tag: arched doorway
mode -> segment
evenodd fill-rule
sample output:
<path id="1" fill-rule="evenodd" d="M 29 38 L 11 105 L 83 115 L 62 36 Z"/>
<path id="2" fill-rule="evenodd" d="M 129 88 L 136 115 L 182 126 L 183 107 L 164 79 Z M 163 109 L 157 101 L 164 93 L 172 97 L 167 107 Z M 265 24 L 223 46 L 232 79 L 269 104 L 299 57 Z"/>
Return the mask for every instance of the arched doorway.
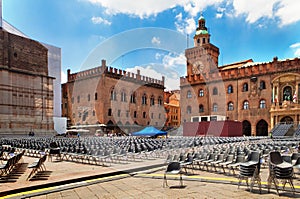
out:
<path id="1" fill-rule="evenodd" d="M 256 128 L 256 135 L 259 136 L 268 136 L 268 124 L 265 120 L 261 120 L 257 123 Z"/>
<path id="2" fill-rule="evenodd" d="M 242 122 L 243 130 L 243 135 L 247 136 L 251 136 L 251 123 L 249 121 L 245 120 Z"/>
<path id="3" fill-rule="evenodd" d="M 289 116 L 287 116 L 283 117 L 280 121 L 282 123 L 290 124 L 293 123 L 293 119 Z"/>

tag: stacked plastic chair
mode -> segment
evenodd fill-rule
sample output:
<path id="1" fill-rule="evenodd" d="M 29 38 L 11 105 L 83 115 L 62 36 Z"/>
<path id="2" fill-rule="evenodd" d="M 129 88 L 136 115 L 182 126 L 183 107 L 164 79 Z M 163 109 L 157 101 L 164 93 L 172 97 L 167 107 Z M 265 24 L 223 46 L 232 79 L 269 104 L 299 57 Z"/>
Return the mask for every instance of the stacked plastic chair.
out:
<path id="1" fill-rule="evenodd" d="M 261 186 L 260 167 L 260 153 L 256 151 L 252 151 L 249 155 L 247 161 L 243 163 L 240 164 L 240 170 L 238 188 L 243 180 L 246 180 L 247 186 L 247 187 L 249 186 L 248 181 L 249 177 L 251 180 L 250 187 L 250 191 L 251 193 L 255 182 L 259 183 L 258 184 L 260 193 L 261 193 Z"/>
<path id="2" fill-rule="evenodd" d="M 294 174 L 293 169 L 293 165 L 287 162 L 283 161 L 283 159 L 281 155 L 278 151 L 273 151 L 275 152 L 270 152 L 269 157 L 269 168 L 268 187 L 268 192 L 269 192 L 272 185 L 274 183 L 278 196 L 279 194 L 278 188 L 279 184 L 279 180 L 281 180 L 283 185 L 283 191 L 287 182 L 288 183 L 289 183 L 293 193 L 295 193 L 295 189 L 293 183 L 293 176 Z"/>

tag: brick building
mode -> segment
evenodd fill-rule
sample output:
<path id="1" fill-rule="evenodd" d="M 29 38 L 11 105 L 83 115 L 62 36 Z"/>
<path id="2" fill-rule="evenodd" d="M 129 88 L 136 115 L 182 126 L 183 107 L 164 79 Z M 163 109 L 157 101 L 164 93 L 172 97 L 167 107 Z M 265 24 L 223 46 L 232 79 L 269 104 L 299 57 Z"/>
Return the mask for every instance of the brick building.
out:
<path id="1" fill-rule="evenodd" d="M 128 134 L 150 124 L 151 125 L 161 129 L 164 125 L 165 121 L 165 114 L 163 102 L 164 92 L 164 77 L 160 80 L 140 75 L 139 69 L 136 74 L 119 69 L 106 66 L 106 61 L 102 59 L 102 66 L 72 74 L 68 69 L 68 82 L 62 85 L 62 115 L 69 118 L 69 126 L 76 125 L 88 125 L 105 124 L 109 132 L 118 133 L 123 133 Z M 94 131 L 98 129 L 91 129 Z"/>
<path id="2" fill-rule="evenodd" d="M 53 127 L 53 78 L 48 76 L 48 50 L 43 45 L 36 41 L 17 35 L 11 33 L 2 28 L 0 30 L 0 116 L 0 134 L 22 134 L 27 133 L 32 130 L 36 133 L 45 133 L 54 132 Z"/>
<path id="3" fill-rule="evenodd" d="M 180 90 L 175 90 L 173 91 L 166 91 L 164 94 L 164 104 L 166 112 L 166 121 L 165 125 L 166 129 L 174 128 L 178 128 L 180 125 L 180 120 L 181 122 L 180 115 L 181 111 L 180 110 Z"/>
<path id="4" fill-rule="evenodd" d="M 281 122 L 286 122 L 298 124 L 300 120 L 300 106 L 299 102 L 300 84 L 300 59 L 297 58 L 284 60 L 279 60 L 276 56 L 271 62 L 257 63 L 251 59 L 222 66 L 218 65 L 219 48 L 210 43 L 210 35 L 206 26 L 204 17 L 202 15 L 198 21 L 198 26 L 194 38 L 194 47 L 186 49 L 185 53 L 187 60 L 187 76 L 180 79 L 182 116 L 181 123 L 190 122 L 195 118 L 206 120 L 213 117 L 214 118 L 225 118 L 228 120 L 236 120 L 243 123 L 243 135 L 268 135 L 268 132 L 277 124 Z"/>

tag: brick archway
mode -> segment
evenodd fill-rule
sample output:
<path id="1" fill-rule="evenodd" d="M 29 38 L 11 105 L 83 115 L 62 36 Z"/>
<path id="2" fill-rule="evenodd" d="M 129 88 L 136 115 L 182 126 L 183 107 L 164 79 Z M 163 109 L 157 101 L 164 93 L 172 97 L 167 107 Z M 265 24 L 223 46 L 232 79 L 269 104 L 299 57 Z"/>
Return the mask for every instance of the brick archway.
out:
<path id="1" fill-rule="evenodd" d="M 256 135 L 259 136 L 268 136 L 268 123 L 264 120 L 263 119 L 259 121 L 256 126 Z"/>
<path id="2" fill-rule="evenodd" d="M 247 136 L 251 136 L 251 123 L 249 121 L 245 120 L 242 122 L 243 130 L 243 135 Z"/>

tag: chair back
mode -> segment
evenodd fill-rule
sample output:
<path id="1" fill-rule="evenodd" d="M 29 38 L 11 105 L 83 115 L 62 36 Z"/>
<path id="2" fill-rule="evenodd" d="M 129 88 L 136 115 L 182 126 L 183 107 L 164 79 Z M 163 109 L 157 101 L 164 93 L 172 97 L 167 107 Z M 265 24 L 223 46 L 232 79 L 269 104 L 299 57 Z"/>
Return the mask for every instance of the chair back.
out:
<path id="1" fill-rule="evenodd" d="M 166 172 L 179 171 L 180 171 L 181 167 L 180 162 L 170 162 L 167 167 L 167 168 Z"/>
<path id="2" fill-rule="evenodd" d="M 283 160 L 281 156 L 280 152 L 276 151 L 271 151 L 273 152 L 270 152 L 269 156 L 269 160 L 271 164 L 276 165 L 283 163 Z"/>

